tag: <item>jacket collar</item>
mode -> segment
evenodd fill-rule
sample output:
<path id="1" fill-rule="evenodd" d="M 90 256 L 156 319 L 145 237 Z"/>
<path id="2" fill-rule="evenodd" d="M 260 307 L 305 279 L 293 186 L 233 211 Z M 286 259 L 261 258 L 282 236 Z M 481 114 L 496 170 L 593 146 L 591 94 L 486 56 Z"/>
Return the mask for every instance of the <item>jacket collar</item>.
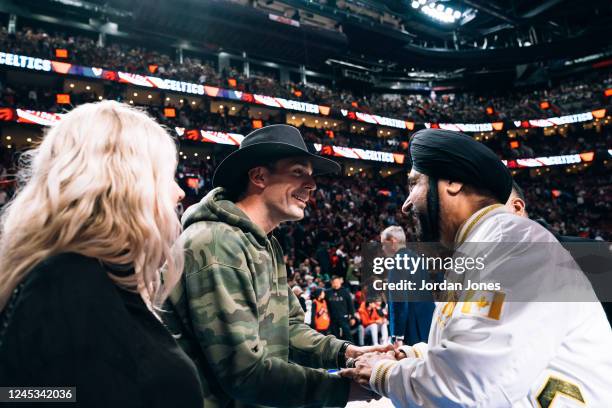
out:
<path id="1" fill-rule="evenodd" d="M 457 232 L 455 236 L 455 248 L 459 247 L 459 246 L 465 242 L 470 234 L 486 219 L 494 214 L 500 212 L 504 212 L 504 208 L 503 204 L 494 204 L 485 207 L 479 210 L 470 216 L 460 227 Z"/>

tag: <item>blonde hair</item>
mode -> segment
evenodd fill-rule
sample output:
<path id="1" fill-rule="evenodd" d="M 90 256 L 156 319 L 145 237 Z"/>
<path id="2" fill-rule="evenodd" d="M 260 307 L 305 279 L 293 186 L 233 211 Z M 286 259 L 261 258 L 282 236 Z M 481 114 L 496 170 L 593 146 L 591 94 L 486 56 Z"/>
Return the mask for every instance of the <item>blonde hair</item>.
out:
<path id="1" fill-rule="evenodd" d="M 38 146 L 26 155 L 23 172 L 25 182 L 14 198 L 4 209 L 0 223 L 0 311 L 5 306 L 14 289 L 37 263 L 50 256 L 60 253 L 72 252 L 95 258 L 105 263 L 133 266 L 136 273 L 122 278 L 109 274 L 116 284 L 125 289 L 139 292 L 148 306 L 159 305 L 179 279 L 183 264 L 182 252 L 171 248 L 181 232 L 172 190 L 177 163 L 176 147 L 173 140 L 160 125 L 143 112 L 113 100 L 81 105 L 65 115 L 59 123 L 51 128 Z M 166 264 L 162 285 L 159 269 L 165 260 Z"/>

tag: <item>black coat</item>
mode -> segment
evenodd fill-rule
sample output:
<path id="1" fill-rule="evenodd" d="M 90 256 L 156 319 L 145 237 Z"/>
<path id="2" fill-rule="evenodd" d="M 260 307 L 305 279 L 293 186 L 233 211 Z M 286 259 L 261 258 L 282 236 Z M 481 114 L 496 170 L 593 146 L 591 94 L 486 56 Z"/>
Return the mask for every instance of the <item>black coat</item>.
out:
<path id="1" fill-rule="evenodd" d="M 6 322 L 6 330 L 0 334 L 0 385 L 5 386 L 76 386 L 77 403 L 67 403 L 68 407 L 203 407 L 201 386 L 195 367 L 160 321 L 148 310 L 140 295 L 120 289 L 112 282 L 99 261 L 76 254 L 62 254 L 46 259 L 29 272 L 10 308 L 6 307 L 0 315 L 0 328 Z M 27 406 L 21 402 L 18 407 Z"/>

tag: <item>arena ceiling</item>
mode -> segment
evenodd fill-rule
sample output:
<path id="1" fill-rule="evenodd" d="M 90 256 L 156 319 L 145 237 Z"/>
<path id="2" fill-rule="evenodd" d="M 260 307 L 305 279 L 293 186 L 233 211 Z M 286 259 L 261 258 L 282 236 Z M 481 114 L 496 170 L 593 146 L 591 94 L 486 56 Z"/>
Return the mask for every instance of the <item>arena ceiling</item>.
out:
<path id="1" fill-rule="evenodd" d="M 147 0 L 1 0 L 0 5 L 6 12 L 17 8 L 20 14 L 55 18 L 65 24 L 91 25 L 92 21 L 117 23 L 120 32 L 144 39 L 154 45 L 163 44 L 213 52 L 225 51 L 240 55 L 244 49 L 253 57 L 296 65 L 301 64 L 316 70 L 329 69 L 330 61 L 339 61 L 365 68 L 366 75 L 387 76 L 390 81 L 411 71 L 425 70 L 444 73 L 449 77 L 474 73 L 514 72 L 516 65 L 579 57 L 602 51 L 610 56 L 611 46 L 612 3 L 604 0 L 594 0 L 588 3 L 564 0 L 435 0 L 438 6 L 450 7 L 461 12 L 461 18 L 451 24 L 439 22 L 422 12 L 422 5 L 432 0 L 421 0 L 419 8 L 415 8 L 412 0 L 328 0 L 324 2 L 305 0 L 272 0 L 324 16 L 338 22 L 339 31 L 322 30 L 303 25 L 299 29 L 270 21 L 266 12 L 227 0 Z M 394 28 L 348 11 L 340 2 L 355 4 L 392 15 L 401 22 L 401 28 Z M 346 66 L 335 66 L 335 70 L 343 70 Z"/>

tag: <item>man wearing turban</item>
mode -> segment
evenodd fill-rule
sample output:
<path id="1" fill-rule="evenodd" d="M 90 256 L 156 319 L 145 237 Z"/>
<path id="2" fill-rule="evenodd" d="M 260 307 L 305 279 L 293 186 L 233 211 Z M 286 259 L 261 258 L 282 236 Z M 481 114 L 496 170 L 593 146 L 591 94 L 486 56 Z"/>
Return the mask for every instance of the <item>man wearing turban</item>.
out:
<path id="1" fill-rule="evenodd" d="M 410 150 L 413 166 L 409 176 L 410 193 L 402 210 L 414 217 L 420 241 L 439 242 L 455 251 L 452 258 L 465 255 L 482 258 L 484 266 L 479 272 L 466 271 L 462 282 L 479 279 L 487 288 L 464 290 L 437 303 L 427 343 L 404 346 L 397 352 L 365 354 L 356 360 L 354 368 L 343 370 L 341 374 L 390 399 L 399 407 L 552 407 L 555 402 L 567 407 L 608 406 L 612 400 L 612 331 L 588 281 L 571 256 L 546 228 L 527 218 L 514 215 L 504 207 L 512 188 L 512 179 L 506 167 L 490 149 L 465 135 L 445 130 L 427 129 L 413 134 Z M 487 289 L 495 281 L 498 286 Z"/>

